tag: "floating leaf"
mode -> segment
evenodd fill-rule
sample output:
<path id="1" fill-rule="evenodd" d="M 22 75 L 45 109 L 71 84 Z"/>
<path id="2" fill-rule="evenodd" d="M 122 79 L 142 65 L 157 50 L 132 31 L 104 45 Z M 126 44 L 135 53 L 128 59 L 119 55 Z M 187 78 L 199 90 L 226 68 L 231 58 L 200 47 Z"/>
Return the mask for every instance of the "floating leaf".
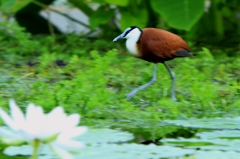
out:
<path id="1" fill-rule="evenodd" d="M 216 129 L 220 129 L 223 131 L 202 132 L 195 135 L 200 138 L 198 138 L 184 139 L 186 138 L 170 139 L 164 139 L 160 140 L 166 144 L 177 146 L 181 146 L 189 148 L 197 148 L 203 150 L 214 150 L 235 151 L 239 151 L 240 153 L 240 139 L 240 135 L 239 131 L 237 131 L 240 127 L 238 123 L 239 123 L 240 117 L 235 117 L 237 118 L 224 118 L 202 119 L 198 119 L 178 120 L 170 120 L 166 121 L 166 123 L 170 123 L 175 125 L 193 128 L 199 128 Z M 230 130 L 232 129 L 238 129 L 236 130 Z M 223 130 L 226 129 L 228 130 Z"/>
<path id="2" fill-rule="evenodd" d="M 14 156 L 18 155 L 27 156 L 31 155 L 33 151 L 33 148 L 31 146 L 27 145 L 24 145 L 20 146 L 10 146 L 5 149 L 3 153 L 6 155 L 10 156 Z M 51 154 L 51 150 L 48 146 L 44 145 L 40 148 L 39 155 L 50 154 Z"/>
<path id="3" fill-rule="evenodd" d="M 187 148 L 192 148 L 196 149 L 197 148 L 203 150 L 215 150 L 232 151 L 236 151 L 240 152 L 240 140 L 235 140 L 217 139 L 200 139 L 194 138 L 188 139 L 182 138 L 178 138 L 176 139 L 162 139 L 161 142 L 162 142 L 169 145 L 177 146 L 181 146 Z"/>
<path id="4" fill-rule="evenodd" d="M 100 129 L 96 129 L 94 130 L 90 130 L 87 134 L 80 137 L 76 138 L 88 144 L 83 150 L 79 150 L 80 154 L 74 154 L 75 158 L 88 159 L 96 158 L 101 159 L 113 159 L 134 158 L 143 159 L 150 158 L 154 159 L 165 158 L 171 158 L 182 157 L 188 155 L 194 154 L 195 150 L 191 149 L 185 149 L 169 146 L 146 145 L 134 144 L 111 144 L 109 143 L 118 142 L 128 141 L 133 139 L 133 135 L 129 133 L 118 131 L 120 130 Z M 31 155 L 32 151 L 32 147 L 26 145 L 21 146 L 10 146 L 4 150 L 4 154 L 11 156 L 21 155 L 26 156 Z M 53 154 L 47 145 L 43 145 L 40 149 L 40 159 L 55 158 Z"/>
<path id="5" fill-rule="evenodd" d="M 75 158 L 88 159 L 96 159 L 94 158 L 103 159 L 120 159 L 131 158 L 144 159 L 149 158 L 153 159 L 166 158 L 175 158 L 184 157 L 184 156 L 193 154 L 197 151 L 190 149 L 185 149 L 169 146 L 146 145 L 134 144 L 123 144 L 119 145 L 115 144 L 100 144 L 93 146 L 89 146 L 82 150 L 79 150 L 80 154 L 74 154 Z M 31 147 L 27 145 L 23 146 L 15 147 L 17 146 L 12 146 L 6 149 L 4 152 L 7 155 L 13 156 L 18 155 L 22 155 L 27 156 L 31 155 L 32 151 Z M 53 159 L 58 158 L 54 156 L 54 155 L 46 145 L 44 145 L 40 150 L 39 159 Z"/>
<path id="6" fill-rule="evenodd" d="M 169 146 L 146 145 L 132 144 L 124 144 L 120 145 L 112 144 L 105 144 L 94 147 L 89 147 L 85 149 L 83 153 L 79 154 L 76 158 L 87 159 L 91 159 L 95 158 L 102 159 L 125 159 L 130 158 L 145 159 L 149 158 L 153 159 L 166 158 L 177 158 L 182 157 L 188 155 L 194 154 L 195 150 L 185 149 Z"/>
<path id="7" fill-rule="evenodd" d="M 190 30 L 193 25 L 200 19 L 204 12 L 204 0 L 182 0 L 178 1 L 174 0 L 151 0 L 151 5 L 154 10 L 161 15 L 164 19 L 171 27 L 179 29 Z"/>
<path id="8" fill-rule="evenodd" d="M 109 143 L 120 143 L 127 142 L 134 139 L 134 135 L 128 132 L 124 132 L 120 130 L 106 129 L 89 129 L 87 133 L 83 134 L 83 135 L 76 138 L 76 139 L 81 141 L 87 144 L 92 144 Z M 0 127 L 0 136 L 5 136 L 4 132 L 6 132 L 3 130 L 9 130 L 9 128 L 4 126 Z"/>
<path id="9" fill-rule="evenodd" d="M 129 141 L 134 139 L 134 138 L 133 134 L 127 132 L 119 131 L 121 130 L 105 129 L 90 129 L 88 132 L 78 138 L 76 138 L 83 142 L 88 144 L 99 143 L 110 143 L 125 142 Z"/>
<path id="10" fill-rule="evenodd" d="M 240 130 L 240 117 L 237 117 L 233 118 L 206 118 L 200 119 L 190 118 L 186 120 L 165 120 L 164 123 L 173 125 L 177 126 L 181 126 L 191 128 L 202 128 L 207 129 L 224 130 Z"/>
<path id="11" fill-rule="evenodd" d="M 194 155 L 194 159 L 239 159 L 239 157 L 240 153 L 232 151 L 227 152 L 219 151 L 196 151 L 198 152 Z"/>
<path id="12" fill-rule="evenodd" d="M 222 131 L 218 131 L 206 132 L 202 132 L 195 135 L 203 139 L 210 139 L 217 138 L 232 139 L 240 139 L 240 131 L 234 130 L 226 130 Z"/>

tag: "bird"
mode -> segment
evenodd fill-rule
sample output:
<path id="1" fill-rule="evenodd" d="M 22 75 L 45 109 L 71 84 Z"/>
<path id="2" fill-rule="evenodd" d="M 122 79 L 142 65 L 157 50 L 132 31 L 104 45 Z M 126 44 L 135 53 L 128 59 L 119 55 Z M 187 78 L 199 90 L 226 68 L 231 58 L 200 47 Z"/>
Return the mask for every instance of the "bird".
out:
<path id="1" fill-rule="evenodd" d="M 162 63 L 166 68 L 171 78 L 172 83 L 171 88 L 171 99 L 176 102 L 177 101 L 175 93 L 175 74 L 171 71 L 170 67 L 165 62 L 175 58 L 182 57 L 187 57 L 195 55 L 191 52 L 186 42 L 179 36 L 175 34 L 168 31 L 156 28 L 145 28 L 141 29 L 136 26 L 130 26 L 124 30 L 121 34 L 114 38 L 113 41 L 114 43 L 120 39 L 126 39 L 126 47 L 131 55 L 140 59 L 150 62 L 154 64 L 153 76 L 149 82 L 136 88 L 126 95 L 126 99 L 130 99 L 141 90 L 145 89 L 151 85 L 156 82 L 157 70 L 157 64 Z"/>

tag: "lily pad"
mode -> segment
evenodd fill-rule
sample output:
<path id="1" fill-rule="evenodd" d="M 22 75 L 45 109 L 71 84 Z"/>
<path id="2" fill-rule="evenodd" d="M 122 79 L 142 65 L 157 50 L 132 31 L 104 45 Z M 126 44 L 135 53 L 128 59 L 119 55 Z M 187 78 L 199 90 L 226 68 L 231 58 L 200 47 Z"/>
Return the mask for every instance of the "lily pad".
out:
<path id="1" fill-rule="evenodd" d="M 194 154 L 195 150 L 191 149 L 186 149 L 169 146 L 146 145 L 122 143 L 134 139 L 133 135 L 127 132 L 123 132 L 119 130 L 103 129 L 90 129 L 86 134 L 79 137 L 75 140 L 80 140 L 88 145 L 83 149 L 79 150 L 79 154 L 74 154 L 75 158 L 88 159 L 96 158 L 101 159 L 113 159 L 134 158 L 143 159 L 150 158 L 152 159 L 182 157 L 188 155 Z M 33 149 L 28 145 L 24 145 L 20 146 L 10 146 L 4 150 L 4 154 L 11 156 L 21 155 L 24 156 L 30 156 Z M 53 154 L 50 149 L 47 145 L 42 145 L 39 152 L 39 158 L 46 159 L 50 159 L 57 158 Z"/>
<path id="2" fill-rule="evenodd" d="M 163 146 L 151 145 L 129 144 L 100 144 L 92 146 L 88 146 L 84 149 L 79 151 L 81 153 L 72 155 L 76 158 L 87 159 L 99 158 L 97 159 L 122 159 L 127 158 L 148 159 L 173 158 L 178 158 L 183 157 L 187 155 L 193 155 L 196 151 L 192 149 L 187 149 L 179 148 L 171 146 Z M 26 156 L 31 155 L 32 150 L 30 146 L 26 145 L 25 146 L 21 146 L 17 147 L 16 146 L 12 146 L 6 149 L 4 152 L 7 155 L 12 155 L 10 156 L 19 155 L 24 155 Z M 57 159 L 46 145 L 45 145 L 41 148 L 40 152 L 39 159 Z"/>
<path id="3" fill-rule="evenodd" d="M 195 135 L 199 137 L 199 138 L 206 139 L 212 139 L 216 138 L 227 139 L 240 139 L 240 131 L 236 130 L 226 130 L 222 131 L 218 131 L 206 132 L 202 132 Z"/>
<path id="4" fill-rule="evenodd" d="M 23 145 L 21 146 L 10 146 L 5 149 L 3 153 L 6 155 L 11 156 L 15 156 L 19 155 L 26 156 L 30 156 L 32 154 L 33 150 L 33 148 L 31 146 L 27 145 Z M 52 153 L 50 149 L 47 145 L 42 145 L 40 148 L 39 153 L 40 157 L 42 155 L 46 155 L 46 154 L 50 155 Z"/>
<path id="5" fill-rule="evenodd" d="M 197 151 L 195 155 L 194 154 L 194 159 L 239 159 L 240 153 L 232 151 L 227 152 L 219 151 Z"/>
<path id="6" fill-rule="evenodd" d="M 134 139 L 134 135 L 128 132 L 124 132 L 120 130 L 112 129 L 89 129 L 86 133 L 81 136 L 77 137 L 76 140 L 79 140 L 85 143 L 86 144 L 91 144 L 108 143 L 121 143 L 130 141 Z M 0 136 L 4 137 L 5 135 L 5 130 L 9 130 L 9 128 L 4 126 L 1 126 L 0 129 Z"/>
<path id="7" fill-rule="evenodd" d="M 91 144 L 108 143 L 120 143 L 129 141 L 134 139 L 134 135 L 128 132 L 124 132 L 120 130 L 106 129 L 90 129 L 88 132 L 81 136 L 80 136 L 77 138 L 76 139 L 81 141 L 87 144 Z"/>
<path id="8" fill-rule="evenodd" d="M 175 139 L 163 139 L 160 141 L 168 145 L 176 146 L 180 146 L 186 148 L 191 148 L 205 150 L 213 150 L 230 151 L 235 151 L 240 152 L 240 140 L 236 140 L 218 139 L 200 139 L 194 138 L 188 139 L 182 138 L 179 138 Z"/>
<path id="9" fill-rule="evenodd" d="M 206 118 L 200 119 L 190 118 L 186 120 L 165 120 L 164 123 L 166 124 L 170 124 L 172 125 L 185 127 L 192 128 L 201 128 L 206 129 L 223 130 L 240 130 L 240 117 L 236 117 L 234 118 Z"/>
<path id="10" fill-rule="evenodd" d="M 122 159 L 131 158 L 144 159 L 148 159 L 173 158 L 178 158 L 193 154 L 195 153 L 195 150 L 178 148 L 177 147 L 167 146 L 148 145 L 132 144 L 123 144 L 119 145 L 115 144 L 102 144 L 104 145 L 95 146 L 84 149 L 84 152 L 76 156 L 76 158 L 87 159 L 91 159 L 96 158 L 101 159 L 99 158 L 106 159 Z"/>

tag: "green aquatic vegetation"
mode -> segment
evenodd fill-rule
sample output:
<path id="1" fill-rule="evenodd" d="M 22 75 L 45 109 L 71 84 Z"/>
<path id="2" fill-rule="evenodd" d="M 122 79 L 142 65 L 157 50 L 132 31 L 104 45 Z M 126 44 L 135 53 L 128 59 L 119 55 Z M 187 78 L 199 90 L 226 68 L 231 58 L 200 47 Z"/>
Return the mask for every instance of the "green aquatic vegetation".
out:
<path id="1" fill-rule="evenodd" d="M 146 90 L 140 92 L 131 100 L 126 100 L 125 95 L 134 88 L 144 83 L 150 79 L 152 75 L 152 64 L 141 60 L 138 60 L 130 56 L 121 54 L 122 50 L 109 48 L 107 52 L 102 53 L 95 49 L 85 54 L 75 54 L 80 50 L 76 44 L 72 44 L 72 50 L 68 54 L 64 52 L 57 52 L 59 49 L 50 50 L 48 45 L 43 45 L 42 50 L 48 50 L 35 57 L 31 55 L 25 57 L 17 56 L 13 56 L 13 60 L 9 61 L 6 57 L 14 55 L 5 53 L 2 62 L 4 66 L 0 84 L 5 88 L 0 93 L 8 98 L 14 98 L 25 103 L 29 102 L 33 102 L 43 106 L 47 111 L 56 105 L 60 105 L 66 108 L 68 112 L 78 112 L 88 117 L 91 125 L 107 123 L 110 127 L 116 125 L 130 128 L 139 127 L 149 127 L 154 125 L 162 119 L 174 118 L 182 114 L 189 116 L 202 117 L 221 116 L 228 112 L 228 114 L 236 114 L 240 111 L 237 106 L 238 91 L 239 87 L 235 77 L 231 78 L 232 73 L 228 67 L 238 67 L 239 64 L 233 60 L 233 66 L 227 63 L 218 65 L 218 60 L 212 56 L 212 52 L 206 48 L 196 52 L 197 56 L 191 58 L 177 59 L 168 62 L 173 69 L 176 75 L 176 89 L 178 101 L 177 103 L 172 102 L 169 96 L 171 80 L 164 67 L 159 63 L 158 70 L 157 82 Z M 61 48 L 62 43 L 53 42 L 56 44 L 51 48 Z M 57 65 L 56 60 L 62 60 L 65 65 Z M 34 62 L 33 66 L 26 65 L 29 61 Z M 52 41 L 52 38 L 47 37 L 47 41 Z M 7 102 L 2 102 L 4 106 Z M 97 119 L 101 119 L 98 121 L 93 121 Z M 223 82 L 226 78 L 227 82 Z"/>
<path id="2" fill-rule="evenodd" d="M 204 158 L 208 158 L 201 155 L 207 152 L 208 156 L 214 153 L 216 158 L 236 158 L 239 154 L 240 149 L 239 148 L 240 140 L 239 132 L 240 128 L 239 121 L 239 117 L 235 117 L 233 118 L 209 118 L 197 119 L 193 118 L 187 119 L 187 118 L 180 120 L 166 120 L 165 123 L 168 124 L 193 129 L 198 129 L 198 133 L 196 133 L 193 137 L 189 138 L 177 137 L 179 138 L 163 138 L 157 143 L 161 144 L 180 147 L 183 148 L 199 150 L 194 154 L 194 157 L 199 158 L 203 157 Z"/>
<path id="3" fill-rule="evenodd" d="M 135 138 L 132 142 L 140 143 L 149 140 L 159 139 L 168 136 L 181 137 L 181 127 L 172 126 L 171 124 L 186 127 L 186 131 L 191 131 L 191 128 L 200 129 L 204 128 L 211 129 L 238 129 L 238 119 L 232 116 L 239 116 L 240 112 L 239 92 L 240 88 L 239 84 L 240 74 L 239 70 L 240 64 L 239 58 L 232 57 L 228 57 L 224 50 L 218 49 L 211 49 L 206 47 L 200 48 L 194 48 L 196 56 L 189 58 L 177 59 L 167 62 L 176 76 L 176 90 L 177 102 L 173 102 L 170 97 L 171 80 L 166 70 L 163 65 L 159 64 L 158 69 L 157 82 L 145 90 L 140 92 L 130 100 L 125 99 L 127 93 L 136 87 L 147 82 L 152 76 L 153 64 L 134 58 L 127 54 L 124 46 L 116 44 L 103 40 L 87 40 L 75 35 L 51 37 L 34 37 L 25 33 L 21 30 L 11 26 L 15 34 L 9 34 L 0 30 L 1 37 L 0 40 L 0 62 L 1 66 L 0 71 L 1 75 L 0 80 L 0 97 L 1 95 L 0 105 L 4 110 L 8 109 L 7 105 L 8 99 L 12 98 L 16 99 L 21 107 L 31 102 L 41 105 L 46 111 L 50 111 L 54 107 L 60 105 L 69 113 L 80 113 L 84 119 L 81 124 L 96 128 L 116 128 L 128 131 L 134 134 Z M 114 145 L 113 151 L 115 154 L 117 149 L 121 149 L 118 145 Z M 204 155 L 199 151 L 193 154 L 195 157 Z M 128 145 L 124 148 L 138 148 L 133 145 Z M 195 145 L 203 141 L 192 140 Z M 219 152 L 208 152 L 211 153 L 222 154 Z M 201 122 L 196 118 L 203 118 Z"/>
<path id="4" fill-rule="evenodd" d="M 175 120 L 165 120 L 164 123 L 169 124 L 176 126 L 181 126 L 191 128 L 206 129 L 223 130 L 240 130 L 240 117 L 233 117 L 229 118 L 225 117 L 226 118 L 204 118 L 198 119 L 194 118 L 190 118 Z"/>

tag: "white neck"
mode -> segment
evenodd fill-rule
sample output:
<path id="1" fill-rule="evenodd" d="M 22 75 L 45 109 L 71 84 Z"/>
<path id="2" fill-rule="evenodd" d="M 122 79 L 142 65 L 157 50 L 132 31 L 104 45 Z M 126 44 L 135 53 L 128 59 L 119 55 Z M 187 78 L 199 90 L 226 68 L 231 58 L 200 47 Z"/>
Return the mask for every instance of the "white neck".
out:
<path id="1" fill-rule="evenodd" d="M 141 31 L 137 28 L 134 29 L 127 34 L 125 38 L 127 39 L 126 42 L 126 46 L 129 52 L 134 56 L 138 56 L 138 50 L 136 46 L 136 44 L 138 41 L 140 37 L 141 33 Z"/>

